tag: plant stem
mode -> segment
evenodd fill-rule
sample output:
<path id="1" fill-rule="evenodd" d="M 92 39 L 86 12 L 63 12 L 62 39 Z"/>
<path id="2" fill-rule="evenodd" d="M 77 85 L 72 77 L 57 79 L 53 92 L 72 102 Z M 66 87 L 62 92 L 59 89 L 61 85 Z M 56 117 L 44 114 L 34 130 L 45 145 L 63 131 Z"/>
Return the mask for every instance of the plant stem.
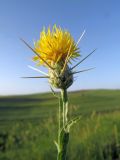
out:
<path id="1" fill-rule="evenodd" d="M 62 89 L 61 92 L 62 101 L 63 105 L 63 115 L 64 119 L 63 117 L 64 121 L 63 127 L 64 127 L 68 120 L 67 113 L 68 115 L 68 101 L 67 90 L 66 89 Z"/>
<path id="2" fill-rule="evenodd" d="M 68 113 L 68 96 L 67 96 L 67 90 L 66 89 L 63 89 L 61 90 L 61 98 L 60 98 L 60 103 L 59 103 L 59 130 L 58 130 L 58 146 L 59 146 L 59 150 L 58 150 L 58 156 L 57 156 L 57 160 L 66 160 L 67 146 L 68 145 L 68 141 L 69 141 L 69 132 L 68 132 L 65 130 L 65 125 L 67 124 L 68 121 L 67 114 Z M 63 125 L 62 125 L 62 128 L 61 128 L 61 120 L 62 120 L 62 123 Z M 63 129 L 63 131 L 61 132 L 61 129 Z M 61 119 L 61 115 L 62 115 L 62 119 Z M 62 102 L 62 105 L 61 105 L 61 102 Z M 62 107 L 62 110 L 61 110 L 61 107 Z M 61 112 L 63 112 L 61 113 Z"/>
<path id="3" fill-rule="evenodd" d="M 60 142 L 60 138 L 59 137 L 60 137 L 61 123 L 61 117 L 62 119 L 61 115 L 62 105 L 62 100 L 60 96 L 59 101 L 59 108 L 58 119 L 58 145 Z"/>

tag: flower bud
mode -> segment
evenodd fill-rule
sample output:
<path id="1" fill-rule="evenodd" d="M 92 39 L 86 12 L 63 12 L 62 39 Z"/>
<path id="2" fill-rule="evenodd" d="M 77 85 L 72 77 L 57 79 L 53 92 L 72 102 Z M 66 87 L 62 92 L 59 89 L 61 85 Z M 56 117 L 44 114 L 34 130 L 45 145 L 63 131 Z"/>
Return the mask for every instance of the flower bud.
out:
<path id="1" fill-rule="evenodd" d="M 49 68 L 49 73 L 50 79 L 49 77 L 49 82 L 53 87 L 62 89 L 66 89 L 70 87 L 72 85 L 73 81 L 73 75 L 68 65 L 66 67 L 64 71 L 62 72 L 64 73 L 61 72 L 63 68 L 63 65 L 57 64 L 54 70 L 50 69 Z"/>

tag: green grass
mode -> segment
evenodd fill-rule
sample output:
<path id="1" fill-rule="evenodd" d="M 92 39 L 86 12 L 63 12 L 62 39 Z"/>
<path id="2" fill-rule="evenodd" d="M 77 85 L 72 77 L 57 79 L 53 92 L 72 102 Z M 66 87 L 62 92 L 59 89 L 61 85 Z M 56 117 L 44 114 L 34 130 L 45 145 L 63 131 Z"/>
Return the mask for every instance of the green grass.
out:
<path id="1" fill-rule="evenodd" d="M 16 96 L 0 97 L 0 134 L 3 134 L 0 137 L 0 144 L 3 144 L 5 148 L 4 152 L 0 147 L 0 160 L 56 160 L 56 149 L 53 142 L 56 138 L 57 130 L 57 119 L 56 115 L 58 110 L 58 99 L 50 93 L 46 93 L 44 94 L 39 94 L 20 96 Z M 118 159 L 120 152 L 119 142 L 120 143 L 120 104 L 120 90 L 85 90 L 83 91 L 73 92 L 69 93 L 69 117 L 73 117 L 77 115 L 82 115 L 81 121 L 71 130 L 70 143 L 68 151 L 69 155 L 68 160 L 102 160 L 106 158 L 108 160 L 112 160 L 116 152 Z M 4 138 L 3 135 L 6 135 L 7 138 Z M 115 153 L 112 152 L 115 150 Z"/>
<path id="2" fill-rule="evenodd" d="M 5 119 L 12 120 L 31 119 L 48 117 L 51 115 L 55 115 L 57 111 L 58 107 L 58 102 L 57 98 L 52 95 L 51 93 L 47 93 L 43 94 L 39 94 L 23 96 L 19 96 L 3 97 L 0 98 L 0 120 L 7 120 Z M 92 111 L 102 112 L 106 112 L 120 109 L 120 103 L 119 99 L 120 95 L 120 91 L 118 90 L 93 90 L 91 91 L 87 91 L 75 92 L 69 93 L 69 99 L 70 107 L 74 106 L 78 107 L 78 111 L 74 114 L 88 114 L 94 112 Z"/>

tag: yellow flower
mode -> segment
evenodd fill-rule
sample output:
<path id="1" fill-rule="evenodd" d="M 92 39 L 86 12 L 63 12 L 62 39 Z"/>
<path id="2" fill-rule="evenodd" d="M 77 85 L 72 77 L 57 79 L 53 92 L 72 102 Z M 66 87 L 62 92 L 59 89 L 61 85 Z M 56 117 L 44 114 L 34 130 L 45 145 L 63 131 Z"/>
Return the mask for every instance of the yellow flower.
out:
<path id="1" fill-rule="evenodd" d="M 40 35 L 40 39 L 34 44 L 34 49 L 35 51 L 38 55 L 34 56 L 33 59 L 34 60 L 36 61 L 37 60 L 40 65 L 45 65 L 46 67 L 46 63 L 53 67 L 53 66 L 62 62 L 63 63 L 65 63 L 66 59 L 69 58 L 68 60 L 73 59 L 79 56 L 80 56 L 79 51 L 79 49 L 76 44 L 74 40 L 69 32 L 65 30 L 63 30 L 59 27 L 56 27 L 56 25 L 54 25 L 52 30 L 50 30 L 50 26 L 46 32 L 44 28 Z M 41 56 L 39 58 L 38 54 L 39 55 Z"/>
<path id="2" fill-rule="evenodd" d="M 68 63 L 70 62 L 71 64 L 71 60 L 76 58 L 80 56 L 79 51 L 78 45 L 83 36 L 85 32 L 85 30 L 82 34 L 78 40 L 78 41 L 76 44 L 69 31 L 63 30 L 59 27 L 56 27 L 56 25 L 54 25 L 52 30 L 50 30 L 50 27 L 49 27 L 46 32 L 44 28 L 40 35 L 40 39 L 34 44 L 34 48 L 31 47 L 27 42 L 22 39 L 21 39 L 25 44 L 28 47 L 35 53 L 35 57 L 34 55 L 33 60 L 38 61 L 38 65 L 42 65 L 48 68 L 48 74 L 45 73 L 39 70 L 39 72 L 40 72 L 46 76 L 28 77 L 23 77 L 26 78 L 48 78 L 51 85 L 52 86 L 56 88 L 65 89 L 69 88 L 72 85 L 73 81 L 73 75 L 82 72 L 87 71 L 93 69 L 93 68 L 88 69 L 74 72 L 74 68 L 75 68 L 92 54 L 94 53 L 96 49 L 94 50 L 84 58 L 75 65 L 73 67 L 69 67 Z M 29 67 L 31 68 L 38 71 L 38 69 L 33 68 L 35 67 Z"/>

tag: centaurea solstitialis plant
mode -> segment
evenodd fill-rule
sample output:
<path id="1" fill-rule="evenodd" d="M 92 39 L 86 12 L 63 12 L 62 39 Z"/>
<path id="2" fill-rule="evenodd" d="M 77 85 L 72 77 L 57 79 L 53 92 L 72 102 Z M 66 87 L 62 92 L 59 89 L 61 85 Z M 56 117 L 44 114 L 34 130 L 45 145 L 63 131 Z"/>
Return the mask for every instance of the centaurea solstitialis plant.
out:
<path id="1" fill-rule="evenodd" d="M 70 127 L 80 119 L 80 116 L 75 118 L 71 120 L 68 120 L 68 100 L 67 89 L 72 85 L 74 80 L 73 79 L 74 74 L 75 74 L 93 69 L 92 68 L 84 70 L 78 71 L 74 71 L 74 67 L 75 68 L 82 62 L 90 56 L 95 50 L 94 50 L 74 66 L 70 68 L 69 64 L 71 64 L 71 61 L 79 57 L 80 56 L 80 52 L 78 46 L 79 43 L 85 32 L 85 30 L 82 34 L 76 44 L 74 40 L 69 32 L 65 30 L 63 30 L 55 25 L 54 25 L 52 30 L 51 31 L 49 27 L 47 31 L 44 28 L 40 35 L 40 39 L 34 44 L 34 48 L 30 47 L 22 38 L 22 41 L 36 54 L 33 58 L 33 60 L 38 62 L 39 65 L 42 65 L 48 68 L 48 74 L 44 73 L 44 72 L 30 66 L 31 68 L 40 72 L 45 75 L 44 76 L 32 77 L 23 77 L 26 78 L 48 78 L 51 88 L 54 94 L 52 87 L 57 88 L 61 90 L 61 93 L 59 99 L 59 103 L 58 126 L 58 139 L 55 143 L 58 152 L 57 156 L 57 160 L 66 160 L 67 148 L 69 140 Z"/>

